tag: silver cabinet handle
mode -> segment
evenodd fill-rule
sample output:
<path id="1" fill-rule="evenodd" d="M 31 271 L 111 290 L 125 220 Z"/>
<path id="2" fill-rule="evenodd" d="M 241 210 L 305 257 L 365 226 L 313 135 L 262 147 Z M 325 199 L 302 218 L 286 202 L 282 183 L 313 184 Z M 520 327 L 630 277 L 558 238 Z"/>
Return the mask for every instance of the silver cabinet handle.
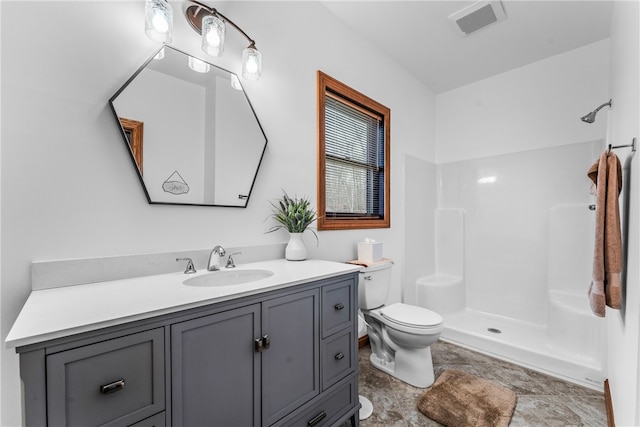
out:
<path id="1" fill-rule="evenodd" d="M 316 425 L 322 421 L 327 415 L 325 411 L 323 410 L 316 416 L 309 420 L 307 424 L 309 426 L 307 427 L 312 427 Z"/>
<path id="2" fill-rule="evenodd" d="M 270 348 L 270 339 L 269 335 L 265 335 L 262 337 L 263 345 L 263 346 L 265 350 Z"/>
<path id="3" fill-rule="evenodd" d="M 336 360 L 340 360 L 344 358 L 345 357 L 343 353 L 341 352 L 337 353 L 334 357 Z"/>
<path id="4" fill-rule="evenodd" d="M 121 379 L 119 380 L 109 384 L 107 384 L 100 386 L 100 393 L 103 394 L 109 394 L 114 393 L 121 390 L 125 387 L 125 379 Z"/>
<path id="5" fill-rule="evenodd" d="M 269 335 L 264 335 L 263 337 L 254 339 L 254 344 L 255 352 L 261 352 L 270 348 L 270 339 Z"/>
<path id="6" fill-rule="evenodd" d="M 334 306 L 335 310 L 343 310 L 345 306 L 343 305 L 345 304 L 339 303 Z"/>

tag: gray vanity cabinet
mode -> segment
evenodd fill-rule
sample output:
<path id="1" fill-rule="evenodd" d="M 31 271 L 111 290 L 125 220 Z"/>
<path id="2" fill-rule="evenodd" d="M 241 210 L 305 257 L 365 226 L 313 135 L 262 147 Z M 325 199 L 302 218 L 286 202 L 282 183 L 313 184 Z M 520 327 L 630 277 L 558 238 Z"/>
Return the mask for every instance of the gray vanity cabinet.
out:
<path id="1" fill-rule="evenodd" d="M 320 393 L 318 346 L 319 324 L 319 290 L 311 290 L 268 300 L 264 302 L 175 324 L 171 328 L 172 344 L 173 426 L 249 426 L 270 425 Z"/>
<path id="2" fill-rule="evenodd" d="M 185 310 L 72 336 L 68 336 L 19 348 L 21 377 L 24 387 L 25 422 L 27 426 L 73 426 L 198 427 L 202 426 L 241 427 L 331 427 L 350 419 L 353 426 L 358 426 L 356 311 L 357 273 L 350 273 L 334 277 Z"/>

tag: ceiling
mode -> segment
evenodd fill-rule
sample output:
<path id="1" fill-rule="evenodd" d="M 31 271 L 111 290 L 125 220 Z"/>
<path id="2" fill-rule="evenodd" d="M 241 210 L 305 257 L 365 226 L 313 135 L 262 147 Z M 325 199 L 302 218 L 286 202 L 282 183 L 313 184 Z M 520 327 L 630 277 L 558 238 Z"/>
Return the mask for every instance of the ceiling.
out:
<path id="1" fill-rule="evenodd" d="M 555 55 L 586 45 L 609 37 L 613 1 L 582 1 L 502 0 L 507 19 L 463 37 L 454 30 L 454 24 L 448 20 L 448 16 L 474 3 L 474 1 L 440 0 L 398 1 L 345 1 L 323 0 L 323 5 L 339 18 L 399 63 L 417 79 L 437 93 L 446 91 Z"/>

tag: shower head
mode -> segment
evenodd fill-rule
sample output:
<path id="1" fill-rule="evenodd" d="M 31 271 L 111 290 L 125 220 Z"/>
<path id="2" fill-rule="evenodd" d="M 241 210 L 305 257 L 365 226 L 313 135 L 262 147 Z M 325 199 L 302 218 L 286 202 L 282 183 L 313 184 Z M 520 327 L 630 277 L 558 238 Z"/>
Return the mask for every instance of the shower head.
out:
<path id="1" fill-rule="evenodd" d="M 604 107 L 608 105 L 610 108 L 612 105 L 612 101 L 610 98 L 610 101 L 601 105 L 598 107 L 593 111 L 582 117 L 581 118 L 582 121 L 588 123 L 593 123 L 595 120 L 597 112 Z"/>

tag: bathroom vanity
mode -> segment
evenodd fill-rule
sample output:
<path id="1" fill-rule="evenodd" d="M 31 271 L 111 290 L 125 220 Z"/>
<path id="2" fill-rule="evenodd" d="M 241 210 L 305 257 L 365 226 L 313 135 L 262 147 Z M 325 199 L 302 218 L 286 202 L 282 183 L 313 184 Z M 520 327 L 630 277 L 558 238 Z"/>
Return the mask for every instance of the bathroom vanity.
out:
<path id="1" fill-rule="evenodd" d="M 222 272 L 199 272 L 194 275 L 177 273 L 33 291 L 7 339 L 7 346 L 15 347 L 20 357 L 20 372 L 24 391 L 25 423 L 29 426 L 306 426 L 334 426 L 349 419 L 358 426 L 357 299 L 358 266 L 315 260 L 296 262 L 277 260 L 240 266 L 234 276 L 242 277 L 242 270 L 274 272 L 270 276 L 245 283 L 204 285 L 206 278 L 193 287 L 182 283 L 187 279 Z"/>

